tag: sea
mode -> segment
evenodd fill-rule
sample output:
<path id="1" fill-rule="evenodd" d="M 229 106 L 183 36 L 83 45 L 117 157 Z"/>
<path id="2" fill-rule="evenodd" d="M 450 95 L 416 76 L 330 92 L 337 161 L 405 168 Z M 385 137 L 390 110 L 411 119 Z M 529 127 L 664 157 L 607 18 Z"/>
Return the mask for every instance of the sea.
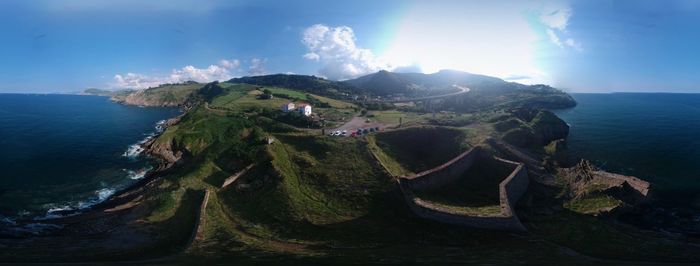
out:
<path id="1" fill-rule="evenodd" d="M 105 200 L 116 192 L 136 182 L 152 169 L 154 162 L 142 154 L 143 149 L 139 146 L 161 130 L 165 120 L 180 114 L 177 108 L 143 108 L 112 103 L 108 97 L 75 95 L 9 94 L 0 94 L 0 226 L 13 224 L 18 219 L 35 219 L 40 220 L 77 212 Z"/>
<path id="2" fill-rule="evenodd" d="M 629 222 L 644 226 L 677 232 L 689 232 L 697 234 L 700 230 L 700 94 L 654 93 L 610 93 L 606 94 L 571 94 L 578 103 L 574 108 L 556 111 L 557 115 L 570 125 L 570 133 L 567 147 L 577 155 L 590 160 L 599 167 L 609 171 L 638 177 L 651 182 L 656 201 L 651 209 L 645 211 L 644 215 L 627 217 Z"/>

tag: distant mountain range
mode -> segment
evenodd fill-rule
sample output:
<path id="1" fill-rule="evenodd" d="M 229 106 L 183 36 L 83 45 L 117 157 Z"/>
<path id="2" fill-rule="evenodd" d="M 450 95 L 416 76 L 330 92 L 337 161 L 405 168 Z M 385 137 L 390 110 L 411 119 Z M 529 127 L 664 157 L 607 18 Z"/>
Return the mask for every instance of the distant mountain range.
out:
<path id="1" fill-rule="evenodd" d="M 562 91 L 546 85 L 527 85 L 503 80 L 499 78 L 452 70 L 443 70 L 432 74 L 414 73 L 400 73 L 381 71 L 350 80 L 342 81 L 334 81 L 314 76 L 279 74 L 233 78 L 225 83 L 244 83 L 262 86 L 282 87 L 340 99 L 356 99 L 375 100 L 380 97 L 384 98 L 389 97 L 407 99 L 448 94 L 460 91 L 456 86 L 469 88 L 469 92 L 452 97 L 447 97 L 432 104 L 437 108 L 458 111 L 470 111 L 488 108 L 544 108 L 551 109 L 572 107 L 577 104 L 569 95 Z M 93 89 L 86 90 L 84 94 L 108 95 L 119 101 L 133 102 L 148 105 L 163 105 L 172 106 L 184 104 L 188 94 L 206 85 L 194 82 L 188 82 L 181 84 L 165 84 L 158 87 L 132 92 L 115 92 Z"/>

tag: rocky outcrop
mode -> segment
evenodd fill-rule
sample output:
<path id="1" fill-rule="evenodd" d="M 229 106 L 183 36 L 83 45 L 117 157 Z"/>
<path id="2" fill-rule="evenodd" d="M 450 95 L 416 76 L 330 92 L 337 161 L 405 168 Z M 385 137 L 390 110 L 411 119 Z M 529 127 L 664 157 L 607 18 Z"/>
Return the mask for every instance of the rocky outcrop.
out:
<path id="1" fill-rule="evenodd" d="M 534 134 L 538 140 L 541 145 L 545 145 L 549 143 L 554 140 L 567 138 L 569 131 L 569 126 L 562 120 L 553 113 L 546 110 L 542 110 L 532 119 L 531 126 Z"/>
<path id="2" fill-rule="evenodd" d="M 583 160 L 574 167 L 561 169 L 559 174 L 567 184 L 569 196 L 573 198 L 579 198 L 585 196 L 586 194 L 600 192 L 612 196 L 621 201 L 628 204 L 633 205 L 646 202 L 651 198 L 651 192 L 650 183 L 632 176 L 628 176 L 607 172 L 599 169 L 586 160 Z"/>
<path id="3" fill-rule="evenodd" d="M 495 123 L 494 127 L 497 131 L 504 132 L 502 138 L 506 142 L 519 147 L 540 147 L 546 145 L 555 140 L 559 139 L 563 139 L 567 137 L 569 132 L 569 126 L 552 112 L 545 110 L 517 109 L 510 112 L 513 118 Z"/>
<path id="4" fill-rule="evenodd" d="M 160 163 L 156 171 L 160 171 L 165 170 L 182 161 L 186 154 L 186 150 L 179 148 L 173 139 L 166 140 L 156 137 L 143 144 L 144 150 L 146 154 L 159 160 Z M 165 130 L 169 127 L 179 123 L 182 115 L 177 117 L 169 119 L 165 122 L 163 130 Z"/>

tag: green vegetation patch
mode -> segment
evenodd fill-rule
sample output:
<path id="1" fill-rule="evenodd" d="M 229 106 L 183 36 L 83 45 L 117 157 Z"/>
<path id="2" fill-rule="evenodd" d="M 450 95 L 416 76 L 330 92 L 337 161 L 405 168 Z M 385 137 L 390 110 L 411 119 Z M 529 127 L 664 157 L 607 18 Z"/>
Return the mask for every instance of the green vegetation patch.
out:
<path id="1" fill-rule="evenodd" d="M 377 146 L 375 137 L 374 135 L 370 135 L 366 137 L 368 144 L 369 150 L 373 153 L 375 157 L 380 163 L 392 176 L 396 177 L 403 176 L 407 176 L 415 174 L 405 168 L 393 158 L 385 153 L 382 149 Z"/>
<path id="2" fill-rule="evenodd" d="M 597 214 L 604 211 L 608 211 L 621 205 L 622 201 L 610 196 L 602 194 L 595 194 L 591 195 L 587 195 L 581 198 L 577 199 L 573 199 L 568 201 L 564 203 L 564 208 L 568 209 L 575 212 L 585 214 Z"/>
<path id="3" fill-rule="evenodd" d="M 436 167 L 450 160 L 466 150 L 468 146 L 466 143 L 466 133 L 462 130 L 444 127 L 412 127 L 400 130 L 389 131 L 376 135 L 376 143 L 385 153 L 395 159 L 404 168 L 412 172 L 416 173 Z"/>
<path id="4" fill-rule="evenodd" d="M 267 147 L 271 161 L 269 165 L 263 165 L 241 178 L 235 191 L 227 191 L 222 195 L 233 214 L 239 217 L 248 230 L 267 237 L 282 238 L 299 238 L 312 239 L 323 237 L 309 231 L 319 230 L 318 226 L 329 226 L 354 220 L 367 215 L 374 209 L 380 197 L 394 188 L 389 178 L 376 163 L 367 149 L 365 143 L 357 139 L 307 135 L 302 133 L 290 133 L 286 134 L 275 134 L 276 141 Z"/>
<path id="5" fill-rule="evenodd" d="M 178 84 L 162 85 L 158 87 L 148 89 L 143 91 L 146 99 L 150 102 L 175 103 L 184 103 L 193 92 L 201 88 L 202 88 L 203 84 L 195 83 L 187 83 L 185 84 Z"/>
<path id="6" fill-rule="evenodd" d="M 221 158 L 225 155 L 229 158 L 237 158 L 242 160 L 253 161 L 261 150 L 266 140 L 264 133 L 258 129 L 253 129 L 253 121 L 236 114 L 226 116 L 214 114 L 202 107 L 190 111 L 183 117 L 180 123 L 176 126 L 168 128 L 164 134 L 159 137 L 157 142 L 170 142 L 177 147 L 183 148 L 191 155 L 196 157 L 201 156 L 207 156 L 211 159 Z"/>

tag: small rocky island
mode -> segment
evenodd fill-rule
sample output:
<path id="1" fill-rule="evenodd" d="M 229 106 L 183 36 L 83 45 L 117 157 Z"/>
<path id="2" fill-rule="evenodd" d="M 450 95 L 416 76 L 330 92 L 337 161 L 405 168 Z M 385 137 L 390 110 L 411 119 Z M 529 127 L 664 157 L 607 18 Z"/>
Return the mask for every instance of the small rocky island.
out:
<path id="1" fill-rule="evenodd" d="M 622 224 L 614 218 L 619 214 L 638 211 L 652 202 L 653 186 L 638 178 L 605 172 L 566 148 L 569 126 L 549 110 L 576 106 L 576 102 L 566 93 L 545 85 L 524 85 L 486 76 L 446 70 L 431 75 L 381 72 L 341 83 L 311 76 L 284 74 L 237 78 L 226 82 L 170 84 L 138 91 L 104 93 L 119 103 L 142 106 L 177 106 L 186 111 L 181 116 L 168 120 L 164 132 L 143 145 L 147 154 L 161 162 L 141 182 L 82 213 L 52 220 L 19 222 L 51 224 L 54 229 L 40 233 L 14 232 L 0 235 L 0 262 L 134 261 L 139 262 L 212 262 L 273 263 L 281 259 L 303 263 L 483 263 L 550 262 L 554 264 L 582 264 L 645 260 L 672 262 L 698 261 L 699 248 L 680 239 Z M 314 107 L 310 116 L 279 110 L 288 102 L 302 102 Z"/>

